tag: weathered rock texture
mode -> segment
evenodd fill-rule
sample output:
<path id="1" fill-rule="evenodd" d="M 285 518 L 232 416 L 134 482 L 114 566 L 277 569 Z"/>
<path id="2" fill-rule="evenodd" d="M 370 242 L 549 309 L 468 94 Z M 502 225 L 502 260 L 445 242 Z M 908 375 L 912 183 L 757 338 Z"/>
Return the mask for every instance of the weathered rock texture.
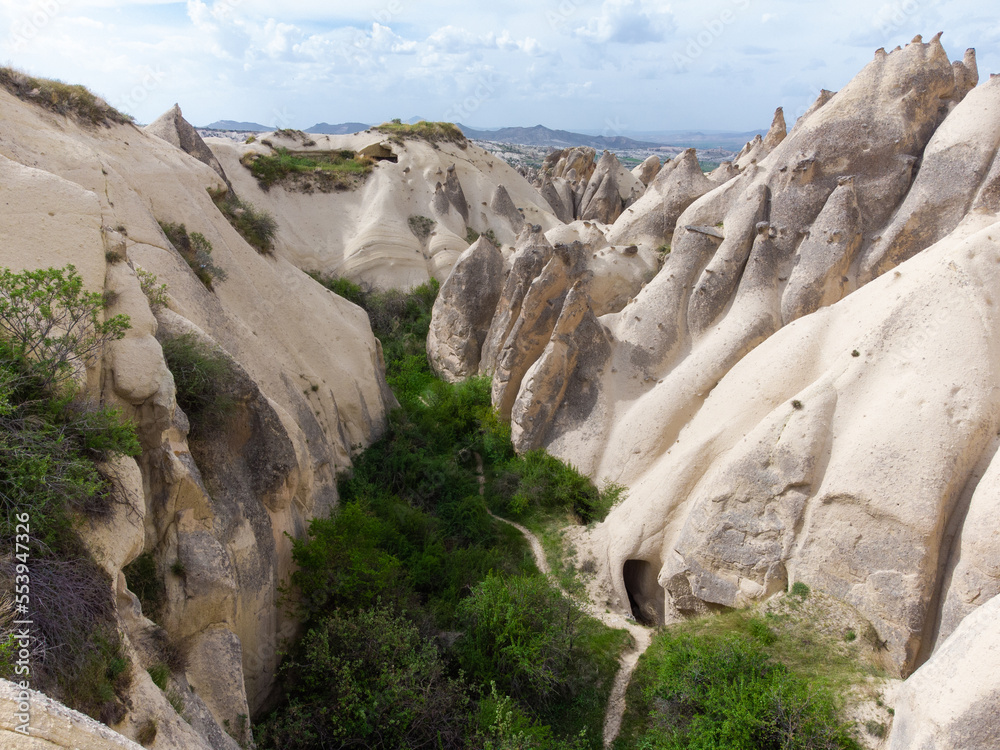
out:
<path id="1" fill-rule="evenodd" d="M 602 594 L 623 609 L 668 613 L 740 606 L 801 580 L 850 604 L 871 621 L 901 674 L 909 674 L 970 613 L 1000 590 L 995 463 L 1000 418 L 997 289 L 1000 280 L 1000 157 L 1000 78 L 976 86 L 974 54 L 952 64 L 937 38 L 882 52 L 839 93 L 825 92 L 788 134 L 779 109 L 770 131 L 714 180 L 701 175 L 692 152 L 670 162 L 605 234 L 611 246 L 634 243 L 640 252 L 670 244 L 663 267 L 623 310 L 597 317 L 580 305 L 588 280 L 555 256 L 540 269 L 523 263 L 511 288 L 526 289 L 510 313 L 499 308 L 488 341 L 504 330 L 494 368 L 494 403 L 510 420 L 519 450 L 542 445 L 597 478 L 626 483 L 630 496 L 587 537 L 591 553 L 607 562 Z"/>
<path id="2" fill-rule="evenodd" d="M 24 691 L 14 683 L 0 678 L 0 747 L 21 750 L 142 750 L 142 746 L 115 732 L 99 722 L 79 712 L 72 710 L 43 694 L 29 689 Z M 30 726 L 28 734 L 16 731 L 21 724 L 15 716 L 25 704 L 30 712 Z"/>
<path id="3" fill-rule="evenodd" d="M 193 126 L 184 119 L 179 105 L 175 104 L 172 108 L 162 115 L 155 121 L 144 128 L 146 132 L 161 138 L 191 155 L 217 172 L 222 179 L 228 181 L 224 170 L 219 162 Z"/>
<path id="4" fill-rule="evenodd" d="M 448 382 L 456 382 L 478 372 L 481 352 L 503 285 L 504 260 L 498 248 L 487 237 L 481 237 L 462 254 L 441 289 L 433 307 L 432 321 L 427 338 L 428 358 L 435 372 Z"/>
<path id="5" fill-rule="evenodd" d="M 970 614 L 927 663 L 914 673 L 898 690 L 895 696 L 895 715 L 888 750 L 989 750 L 996 747 L 1000 729 L 1000 682 L 996 679 L 1000 671 L 1000 632 L 996 626 L 1000 613 L 1000 597 L 995 597 Z"/>
<path id="6" fill-rule="evenodd" d="M 557 215 L 544 197 L 507 163 L 471 144 L 448 142 L 434 143 L 414 138 L 396 139 L 389 143 L 396 160 L 379 161 L 372 172 L 352 189 L 325 192 L 277 183 L 266 192 L 239 159 L 249 153 L 271 153 L 272 148 L 284 147 L 296 152 L 349 149 L 357 151 L 385 142 L 385 134 L 375 130 L 351 135 L 314 136 L 308 140 L 281 132 L 262 135 L 252 144 L 237 144 L 226 138 L 206 138 L 239 196 L 275 215 L 279 225 L 275 254 L 304 270 L 348 279 L 381 288 L 411 288 L 434 278 L 443 283 L 460 255 L 469 247 L 469 228 L 480 234 L 491 231 L 501 245 L 512 246 L 525 221 L 551 229 L 570 217 Z M 414 233 L 411 220 L 431 223 L 426 233 Z"/>
<path id="7" fill-rule="evenodd" d="M 176 146 L 126 124 L 91 129 L 0 92 L 0 236 L 0 266 L 16 269 L 76 265 L 88 289 L 110 293 L 109 314 L 128 313 L 133 328 L 87 372 L 86 393 L 92 400 L 119 406 L 135 421 L 143 451 L 140 460 L 119 460 L 114 469 L 131 503 L 107 523 L 90 522 L 81 529 L 87 544 L 114 582 L 119 618 L 135 668 L 130 712 L 114 729 L 135 738 L 149 720 L 158 722 L 157 748 L 237 748 L 222 728 L 259 709 L 270 696 L 280 643 L 294 633 L 296 625 L 277 604 L 277 589 L 291 573 L 290 535 L 301 538 L 311 517 L 327 513 L 336 501 L 336 472 L 349 466 L 352 450 L 378 438 L 394 400 L 385 383 L 380 351 L 363 311 L 323 288 L 283 258 L 262 256 L 241 238 L 215 207 L 206 189 L 223 192 L 227 187 L 216 171 Z M 189 439 L 189 419 L 176 404 L 174 382 L 164 360 L 160 341 L 189 333 L 218 349 L 230 363 L 233 411 Z M 160 628 L 197 658 L 170 680 L 184 698 L 185 722 L 145 672 L 157 659 L 143 643 Z M 164 236 L 157 222 L 182 223 L 212 242 L 214 262 L 229 274 L 210 293 Z M 120 569 L 144 550 L 152 553 L 166 582 L 166 602 L 158 626 L 144 616 Z M 168 306 L 153 313 L 135 272 L 142 267 L 168 286 Z M 186 575 L 168 573 L 179 560 Z M 178 112 L 171 125 L 184 132 Z"/>

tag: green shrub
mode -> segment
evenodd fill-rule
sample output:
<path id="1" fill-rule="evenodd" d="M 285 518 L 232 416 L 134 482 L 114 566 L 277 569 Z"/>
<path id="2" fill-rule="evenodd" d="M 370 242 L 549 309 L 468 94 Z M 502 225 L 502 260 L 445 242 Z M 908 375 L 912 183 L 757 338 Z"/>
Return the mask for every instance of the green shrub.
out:
<path id="1" fill-rule="evenodd" d="M 369 174 L 374 166 L 374 160 L 350 150 L 294 152 L 280 146 L 268 155 L 249 151 L 240 161 L 258 181 L 262 189 L 269 190 L 272 186 L 298 180 L 298 186 L 310 191 L 314 180 L 321 190 L 344 189 L 351 185 L 351 179 Z"/>
<path id="2" fill-rule="evenodd" d="M 229 222 L 245 240 L 262 254 L 269 254 L 273 252 L 273 241 L 278 228 L 277 222 L 271 214 L 240 198 L 231 190 L 217 193 L 209 191 L 216 205 Z"/>
<path id="3" fill-rule="evenodd" d="M 585 523 L 604 519 L 614 504 L 620 501 L 624 489 L 619 485 L 609 484 L 601 492 L 589 478 L 582 475 L 569 465 L 540 449 L 512 458 L 501 466 L 491 492 L 491 502 L 498 511 L 516 517 L 523 517 L 534 513 L 571 512 Z"/>
<path id="4" fill-rule="evenodd" d="M 130 124 L 134 121 L 131 116 L 121 113 L 81 85 L 70 85 L 57 80 L 33 77 L 9 67 L 2 67 L 0 71 L 0 85 L 19 99 L 35 103 L 60 114 L 74 117 L 86 123 L 95 125 Z"/>
<path id="5" fill-rule="evenodd" d="M 638 709 L 649 711 L 646 727 L 635 743 L 636 747 L 691 749 L 725 748 L 734 750 L 840 748 L 853 750 L 859 747 L 847 726 L 840 722 L 833 696 L 802 681 L 781 664 L 771 660 L 758 640 L 739 635 L 716 636 L 666 633 L 659 636 L 643 658 L 632 680 L 642 686 Z"/>
<path id="6" fill-rule="evenodd" d="M 158 284 L 158 276 L 137 266 L 135 270 L 143 294 L 147 297 L 151 310 L 155 311 L 167 306 L 168 298 L 167 294 L 168 288 L 166 284 Z"/>
<path id="7" fill-rule="evenodd" d="M 122 314 L 102 321 L 106 300 L 100 292 L 87 292 L 73 265 L 61 269 L 51 268 L 15 273 L 6 268 L 0 270 L 0 338 L 3 342 L 6 358 L 18 361 L 44 389 L 57 387 L 70 379 L 84 367 L 92 364 L 106 343 L 123 337 L 130 326 L 128 317 Z"/>
<path id="8" fill-rule="evenodd" d="M 174 378 L 177 401 L 191 422 L 193 430 L 203 431 L 228 415 L 237 404 L 230 392 L 230 382 L 233 376 L 232 366 L 224 353 L 192 334 L 183 334 L 161 342 L 164 358 Z"/>
<path id="9" fill-rule="evenodd" d="M 212 245 L 202 234 L 195 232 L 189 234 L 184 224 L 176 224 L 160 222 L 160 227 L 171 244 L 180 254 L 207 289 L 213 290 L 214 284 L 223 282 L 227 277 L 225 270 L 215 265 L 211 256 L 212 250 Z"/>
<path id="10" fill-rule="evenodd" d="M 470 245 L 476 242 L 480 238 L 480 234 L 471 227 L 467 227 L 466 240 Z"/>
<path id="11" fill-rule="evenodd" d="M 436 223 L 436 221 L 427 217 L 418 215 L 409 216 L 408 222 L 411 232 L 420 239 L 425 239 L 429 237 Z"/>
<path id="12" fill-rule="evenodd" d="M 411 138 L 425 140 L 432 142 L 446 141 L 461 144 L 467 143 L 465 136 L 457 126 L 451 123 L 422 121 L 414 124 L 406 124 L 395 121 L 384 123 L 375 129 L 400 139 Z"/>
<path id="13" fill-rule="evenodd" d="M 258 739 L 261 747 L 278 747 L 293 750 L 334 747 L 401 748 L 463 748 L 469 720 L 467 689 L 460 679 L 449 678 L 444 664 L 432 642 L 421 637 L 415 626 L 382 606 L 353 613 L 336 611 L 309 630 L 292 657 L 285 661 L 280 670 L 288 697 L 288 705 L 258 726 Z"/>
<path id="14" fill-rule="evenodd" d="M 158 570 L 155 560 L 151 552 L 144 552 L 122 569 L 128 588 L 139 600 L 144 615 L 155 622 L 159 620 L 165 603 L 166 589 Z"/>
<path id="15" fill-rule="evenodd" d="M 808 585 L 801 581 L 797 581 L 792 586 L 790 590 L 790 594 L 798 597 L 801 599 L 805 599 L 809 597 L 810 593 L 810 589 Z"/>

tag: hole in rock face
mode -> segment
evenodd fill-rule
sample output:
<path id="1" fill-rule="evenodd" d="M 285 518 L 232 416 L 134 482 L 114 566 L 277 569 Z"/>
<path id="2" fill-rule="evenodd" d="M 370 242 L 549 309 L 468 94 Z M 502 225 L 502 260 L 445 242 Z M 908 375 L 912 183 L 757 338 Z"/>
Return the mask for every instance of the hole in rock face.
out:
<path id="1" fill-rule="evenodd" d="M 664 591 L 657 581 L 657 568 L 649 562 L 644 560 L 627 560 L 623 568 L 623 577 L 633 615 L 637 621 L 645 625 L 658 625 L 664 623 Z"/>

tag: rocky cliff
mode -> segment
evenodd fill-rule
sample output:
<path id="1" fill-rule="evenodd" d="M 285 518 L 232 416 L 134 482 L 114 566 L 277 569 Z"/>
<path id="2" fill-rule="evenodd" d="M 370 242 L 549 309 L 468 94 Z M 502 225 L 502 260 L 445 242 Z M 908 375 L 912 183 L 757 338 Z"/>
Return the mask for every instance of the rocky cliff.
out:
<path id="1" fill-rule="evenodd" d="M 597 478 L 627 484 L 628 497 L 604 522 L 578 537 L 580 545 L 603 562 L 594 595 L 651 622 L 751 603 L 801 581 L 850 603 L 870 620 L 899 673 L 909 675 L 973 612 L 1000 592 L 995 471 L 999 424 L 996 294 L 1000 256 L 1000 204 L 997 200 L 1000 78 L 979 83 L 974 50 L 952 63 L 937 37 L 882 51 L 840 92 L 824 92 L 788 133 L 780 109 L 770 132 L 714 174 L 703 176 L 691 152 L 654 171 L 643 196 L 597 223 L 602 242 L 664 256 L 661 269 L 620 309 L 607 310 L 591 291 L 600 273 L 582 270 L 591 248 L 548 248 L 523 236 L 509 262 L 511 268 L 486 337 L 478 370 L 493 375 L 494 404 L 510 422 L 518 450 L 544 447 Z M 541 191 L 564 220 L 573 218 L 566 196 L 593 182 L 586 159 L 566 152 L 546 166 Z"/>
<path id="2" fill-rule="evenodd" d="M 216 748 L 237 746 L 225 730 L 235 733 L 269 697 L 280 641 L 295 631 L 276 601 L 291 564 L 289 536 L 302 536 L 310 518 L 327 512 L 337 500 L 336 473 L 349 466 L 352 453 L 378 437 L 394 399 L 386 387 L 380 350 L 363 311 L 324 289 L 284 259 L 252 249 L 221 214 L 208 193 L 227 189 L 218 171 L 158 137 L 127 124 L 91 124 L 47 110 L 0 90 L 0 265 L 17 270 L 74 264 L 90 289 L 105 293 L 111 302 L 107 314 L 127 313 L 133 326 L 124 339 L 113 343 L 87 374 L 86 395 L 94 401 L 121 406 L 136 425 L 143 450 L 141 460 L 122 459 L 114 470 L 128 503 L 111 519 L 82 528 L 86 543 L 113 581 L 119 621 L 135 666 L 129 712 L 114 728 L 132 738 L 153 720 L 158 728 L 154 747 Z M 227 393 L 233 408 L 197 441 L 188 439 L 189 420 L 176 401 L 174 380 L 164 360 L 161 344 L 186 334 L 216 350 L 228 364 Z M 144 552 L 151 553 L 167 589 L 156 624 L 143 613 L 121 568 Z M 213 262 L 227 274 L 209 290 L 163 233 L 160 224 L 182 224 L 211 244 Z M 187 668 L 171 676 L 168 691 L 179 698 L 185 722 L 145 671 L 156 659 L 154 643 L 163 636 L 187 654 Z M 150 304 L 137 273 L 153 273 L 166 288 L 165 306 Z"/>

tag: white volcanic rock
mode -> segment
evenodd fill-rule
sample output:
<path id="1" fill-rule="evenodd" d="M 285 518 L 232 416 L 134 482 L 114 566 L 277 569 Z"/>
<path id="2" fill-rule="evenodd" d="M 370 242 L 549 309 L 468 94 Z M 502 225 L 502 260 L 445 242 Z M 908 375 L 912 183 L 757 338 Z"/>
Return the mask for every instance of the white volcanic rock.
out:
<path id="1" fill-rule="evenodd" d="M 992 750 L 1000 745 L 1000 633 L 996 625 L 1000 615 L 1000 597 L 993 597 L 968 616 L 927 663 L 922 666 L 895 692 L 895 715 L 887 750 Z"/>
<path id="2" fill-rule="evenodd" d="M 249 152 L 268 153 L 270 149 L 264 142 L 302 152 L 348 149 L 357 151 L 385 142 L 386 135 L 375 130 L 351 135 L 312 136 L 311 145 L 274 134 L 262 134 L 255 143 L 241 145 L 224 138 L 206 138 L 239 195 L 273 214 L 279 223 L 275 253 L 301 269 L 342 277 L 381 288 L 411 288 L 434 277 L 443 283 L 459 255 L 467 248 L 468 227 L 480 234 L 492 229 L 500 244 L 512 245 L 520 228 L 517 219 L 550 228 L 562 223 L 544 197 L 508 164 L 471 144 L 448 142 L 433 143 L 415 138 L 395 139 L 388 142 L 397 160 L 378 161 L 372 173 L 351 189 L 307 192 L 280 183 L 264 191 L 239 159 Z M 434 220 L 427 237 L 417 237 L 411 229 L 411 219 L 421 217 Z M 498 194 L 499 185 L 509 200 Z"/>

